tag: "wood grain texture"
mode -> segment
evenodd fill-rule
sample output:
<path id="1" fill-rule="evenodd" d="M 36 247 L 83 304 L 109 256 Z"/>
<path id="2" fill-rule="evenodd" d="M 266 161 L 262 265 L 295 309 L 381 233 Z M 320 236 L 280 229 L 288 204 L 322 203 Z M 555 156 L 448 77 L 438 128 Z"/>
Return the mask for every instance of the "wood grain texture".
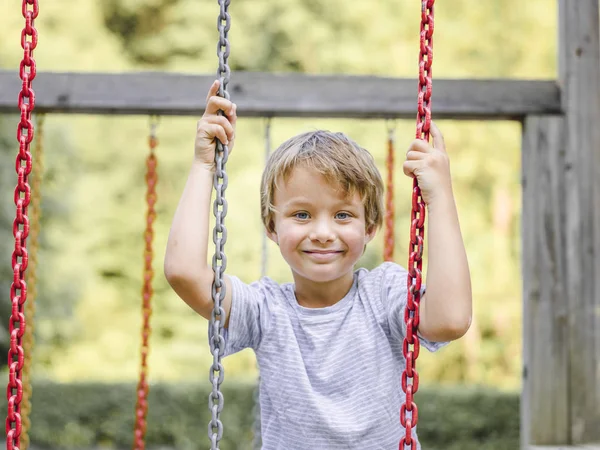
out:
<path id="1" fill-rule="evenodd" d="M 385 78 L 369 76 L 323 76 L 296 74 L 275 74 L 239 72 L 232 74 L 229 90 L 233 101 L 237 102 L 239 115 L 243 117 L 338 117 L 361 118 L 416 118 L 417 80 Z M 39 72 L 33 83 L 36 99 L 36 112 L 95 114 L 117 114 L 200 115 L 204 109 L 206 92 L 214 79 L 212 75 L 191 75 L 156 73 L 51 73 Z M 513 80 L 436 80 L 433 85 L 434 90 L 432 107 L 434 118 L 479 119 L 509 119 L 520 120 L 527 114 L 556 114 L 561 112 L 560 91 L 555 81 Z M 15 112 L 20 81 L 16 72 L 0 71 L 0 112 Z"/>
<path id="2" fill-rule="evenodd" d="M 523 128 L 522 174 L 523 199 L 522 218 L 523 325 L 523 370 L 521 408 L 521 430 L 522 448 L 527 448 L 528 443 L 543 444 L 568 443 L 570 438 L 569 421 L 569 364 L 568 315 L 565 231 L 565 221 L 568 208 L 565 202 L 565 168 L 564 151 L 565 141 L 564 118 L 559 116 L 531 116 L 526 118 Z"/>
<path id="3" fill-rule="evenodd" d="M 563 104 L 566 128 L 565 163 L 566 209 L 565 217 L 566 249 L 565 268 L 567 275 L 566 291 L 568 302 L 568 335 L 570 362 L 569 371 L 570 444 L 600 443 L 600 49 L 598 0 L 559 0 L 560 48 L 559 53 L 560 82 L 563 87 Z"/>

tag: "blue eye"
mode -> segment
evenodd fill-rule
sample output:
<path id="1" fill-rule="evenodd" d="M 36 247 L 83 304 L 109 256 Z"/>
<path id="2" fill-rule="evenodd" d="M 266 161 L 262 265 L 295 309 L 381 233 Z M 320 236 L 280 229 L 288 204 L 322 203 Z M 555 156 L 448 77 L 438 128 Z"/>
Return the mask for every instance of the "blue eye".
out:
<path id="1" fill-rule="evenodd" d="M 306 220 L 309 218 L 309 214 L 306 212 L 298 212 L 294 214 L 294 217 L 301 220 Z"/>
<path id="2" fill-rule="evenodd" d="M 349 219 L 351 217 L 349 213 L 344 212 L 340 212 L 336 214 L 336 219 L 343 220 Z"/>

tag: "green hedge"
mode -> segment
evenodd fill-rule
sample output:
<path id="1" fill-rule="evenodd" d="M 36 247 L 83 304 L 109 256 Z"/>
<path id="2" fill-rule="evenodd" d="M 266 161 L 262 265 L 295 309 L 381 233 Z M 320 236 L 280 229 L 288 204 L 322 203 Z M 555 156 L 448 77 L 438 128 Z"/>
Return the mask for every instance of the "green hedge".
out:
<path id="1" fill-rule="evenodd" d="M 99 447 L 112 448 L 131 448 L 135 392 L 134 385 L 36 383 L 34 387 L 31 440 L 36 448 L 57 448 L 66 449 Z M 425 450 L 494 450 L 518 448 L 519 438 L 519 399 L 517 394 L 504 393 L 488 389 L 428 388 L 423 387 L 419 391 L 417 400 L 419 404 L 419 435 Z M 151 386 L 147 441 L 149 447 L 170 447 L 180 449 L 208 448 L 207 429 L 209 414 L 207 403 L 209 385 L 161 385 Z M 223 387 L 226 405 L 222 415 L 225 426 L 225 433 L 221 446 L 222 450 L 251 449 L 253 386 L 246 384 L 236 384 L 230 379 Z"/>

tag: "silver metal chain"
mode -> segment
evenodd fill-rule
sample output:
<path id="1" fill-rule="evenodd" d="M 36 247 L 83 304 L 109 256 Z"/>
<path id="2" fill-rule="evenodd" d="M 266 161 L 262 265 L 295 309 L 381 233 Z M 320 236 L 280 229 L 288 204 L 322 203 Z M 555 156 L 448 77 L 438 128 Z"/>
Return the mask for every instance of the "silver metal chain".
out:
<path id="1" fill-rule="evenodd" d="M 267 233 L 263 233 L 262 246 L 262 250 L 261 269 L 260 276 L 262 277 L 266 276 L 267 272 L 268 264 L 268 238 L 266 234 Z M 271 118 L 266 118 L 264 135 L 265 143 L 265 165 L 271 153 Z"/>
<path id="2" fill-rule="evenodd" d="M 253 432 L 253 450 L 260 450 L 262 446 L 261 423 L 260 394 L 260 371 L 258 374 L 257 385 L 253 394 L 254 405 L 253 410 L 254 421 Z M 261 272 L 260 274 L 261 278 L 267 275 L 268 259 L 268 238 L 265 232 L 263 233 L 262 246 Z M 271 138 L 271 118 L 266 118 L 264 135 L 265 141 L 265 165 L 270 155 L 272 147 Z M 258 365 L 257 368 L 259 370 Z"/>
<path id="3" fill-rule="evenodd" d="M 212 384 L 212 391 L 209 395 L 209 408 L 213 414 L 208 426 L 208 433 L 211 443 L 211 450 L 219 450 L 219 443 L 223 436 L 223 425 L 220 418 L 224 403 L 224 398 L 220 388 L 224 378 L 224 369 L 221 361 L 225 348 L 225 341 L 223 335 L 223 330 L 225 315 L 222 305 L 225 294 L 224 274 L 227 263 L 224 247 L 227 240 L 227 230 L 224 224 L 224 220 L 227 214 L 227 202 L 224 195 L 228 185 L 226 169 L 226 164 L 229 152 L 228 147 L 217 140 L 215 156 L 215 171 L 213 183 L 217 195 L 213 204 L 213 213 L 216 220 L 213 232 L 213 241 L 215 245 L 215 251 L 212 261 L 212 266 L 214 273 L 214 279 L 212 287 L 212 297 L 214 305 L 209 324 L 209 341 L 213 362 L 210 369 L 209 378 Z M 219 64 L 217 73 L 220 83 L 218 95 L 229 100 L 227 88 L 230 78 L 230 69 L 228 65 L 228 59 L 230 52 L 228 37 L 231 21 L 228 9 L 231 0 L 218 0 L 220 10 L 217 23 L 219 38 L 217 49 Z M 219 115 L 225 114 L 220 110 Z"/>

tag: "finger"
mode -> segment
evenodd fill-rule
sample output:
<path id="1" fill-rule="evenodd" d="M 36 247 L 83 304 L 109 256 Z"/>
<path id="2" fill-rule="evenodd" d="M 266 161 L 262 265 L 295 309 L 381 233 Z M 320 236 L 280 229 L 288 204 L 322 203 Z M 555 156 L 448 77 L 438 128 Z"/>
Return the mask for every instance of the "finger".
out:
<path id="1" fill-rule="evenodd" d="M 206 102 L 208 102 L 210 98 L 218 94 L 216 93 L 218 92 L 220 83 L 219 80 L 215 80 L 212 84 L 210 88 L 206 98 Z"/>
<path id="2" fill-rule="evenodd" d="M 431 135 L 433 139 L 433 147 L 444 152 L 446 152 L 444 139 L 442 134 L 436 124 L 435 124 L 432 120 L 430 129 Z"/>
<path id="3" fill-rule="evenodd" d="M 421 160 L 426 158 L 428 153 L 420 151 L 410 150 L 409 150 L 406 155 L 406 159 L 409 160 Z"/>
<path id="4" fill-rule="evenodd" d="M 413 160 L 411 161 L 405 161 L 403 164 L 403 170 L 404 174 L 412 178 L 416 177 L 415 172 L 422 166 L 422 162 L 419 160 Z"/>
<path id="5" fill-rule="evenodd" d="M 407 153 L 412 151 L 417 152 L 425 153 L 429 153 L 433 150 L 429 144 L 429 143 L 421 139 L 416 139 L 412 141 L 410 145 Z"/>
<path id="6" fill-rule="evenodd" d="M 203 126 L 203 131 L 208 139 L 217 139 L 226 146 L 229 142 L 225 129 L 221 125 L 214 123 L 210 123 Z"/>
<path id="7" fill-rule="evenodd" d="M 215 124 L 220 126 L 224 129 L 229 140 L 233 139 L 234 133 L 234 127 L 226 117 L 213 115 L 212 116 L 208 116 L 204 119 L 205 123 L 210 124 Z"/>
<path id="8" fill-rule="evenodd" d="M 237 104 L 233 103 L 233 108 L 231 112 L 228 116 L 229 120 L 234 127 L 234 129 L 237 122 Z"/>
<path id="9" fill-rule="evenodd" d="M 205 114 L 217 114 L 221 109 L 227 115 L 229 115 L 233 108 L 233 103 L 229 100 L 215 95 L 210 98 L 207 103 L 207 108 L 206 106 Z"/>
<path id="10" fill-rule="evenodd" d="M 237 121 L 237 106 L 234 102 L 230 111 L 225 113 L 226 116 L 228 120 L 232 125 L 234 129 Z"/>

